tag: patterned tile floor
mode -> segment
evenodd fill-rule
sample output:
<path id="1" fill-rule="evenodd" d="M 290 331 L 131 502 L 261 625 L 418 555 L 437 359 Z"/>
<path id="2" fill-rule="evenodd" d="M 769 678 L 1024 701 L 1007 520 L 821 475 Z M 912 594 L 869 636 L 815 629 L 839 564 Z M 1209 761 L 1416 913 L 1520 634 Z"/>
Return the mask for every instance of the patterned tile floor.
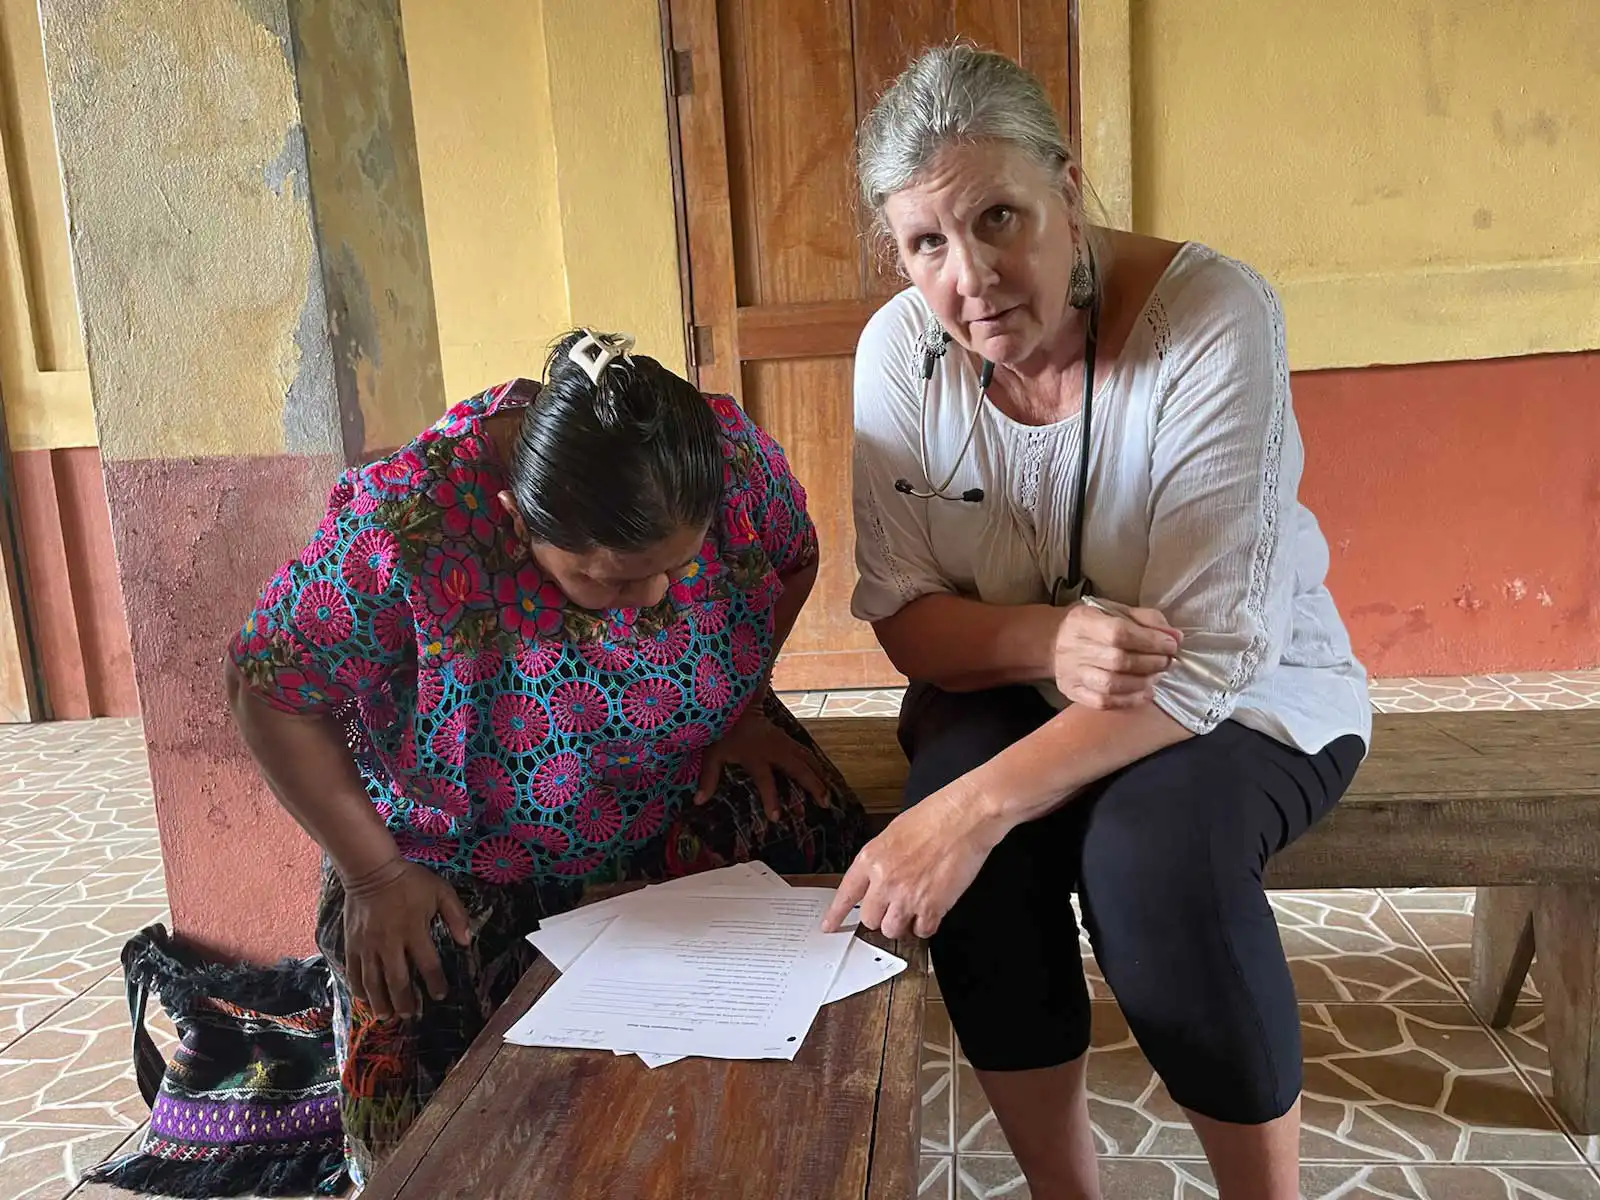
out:
<path id="1" fill-rule="evenodd" d="M 1569 1136 L 1553 1112 L 1539 997 L 1530 985 L 1508 1030 L 1486 1030 L 1465 1005 L 1472 897 L 1470 890 L 1276 893 L 1274 903 L 1302 1005 L 1307 1065 L 1304 1193 L 1316 1200 L 1600 1200 L 1600 1141 Z M 136 721 L 101 721 L 87 724 L 0 728 L 0 1200 L 85 1200 L 122 1194 L 77 1186 L 82 1170 L 135 1141 L 145 1114 L 133 1083 L 118 957 L 124 939 L 151 921 L 168 919 L 144 749 Z M 1105 1194 L 1118 1200 L 1195 1200 L 1216 1195 L 1198 1145 L 1130 1035 L 1084 947 L 1096 1001 L 1091 1083 Z M 958 1200 L 1029 1195 L 936 998 L 929 1000 L 923 1058 L 922 1196 Z M 1562 674 L 1384 681 L 1373 688 L 1375 707 L 1389 711 L 1562 708 L 1600 705 L 1600 671 Z M 800 693 L 787 698 L 800 716 L 870 715 L 897 711 L 897 691 Z"/>

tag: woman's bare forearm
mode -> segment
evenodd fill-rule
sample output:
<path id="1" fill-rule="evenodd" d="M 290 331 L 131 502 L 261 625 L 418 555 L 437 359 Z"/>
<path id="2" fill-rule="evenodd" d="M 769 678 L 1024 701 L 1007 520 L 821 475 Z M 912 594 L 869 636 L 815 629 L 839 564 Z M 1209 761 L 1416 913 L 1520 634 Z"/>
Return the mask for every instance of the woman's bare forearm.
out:
<path id="1" fill-rule="evenodd" d="M 399 850 L 371 803 L 350 752 L 336 723 L 328 716 L 287 714 L 274 709 L 252 692 L 232 662 L 225 673 L 229 705 L 243 739 L 280 804 L 323 849 L 347 885 L 357 885 L 391 868 L 399 858 Z"/>
<path id="2" fill-rule="evenodd" d="M 1054 678 L 1053 646 L 1063 611 L 1047 605 L 997 605 L 949 594 L 933 594 L 917 598 L 894 615 L 873 623 L 876 636 L 896 668 L 910 679 L 927 682 L 948 691 L 971 691 L 1011 684 L 1037 682 Z"/>
<path id="3" fill-rule="evenodd" d="M 1160 750 L 1195 736 L 1155 704 L 1147 704 L 1134 709 L 1103 711 L 1072 705 L 986 762 L 954 786 L 967 785 L 981 799 L 988 815 L 1005 831 L 1041 817 L 1068 802 L 1079 790 Z"/>

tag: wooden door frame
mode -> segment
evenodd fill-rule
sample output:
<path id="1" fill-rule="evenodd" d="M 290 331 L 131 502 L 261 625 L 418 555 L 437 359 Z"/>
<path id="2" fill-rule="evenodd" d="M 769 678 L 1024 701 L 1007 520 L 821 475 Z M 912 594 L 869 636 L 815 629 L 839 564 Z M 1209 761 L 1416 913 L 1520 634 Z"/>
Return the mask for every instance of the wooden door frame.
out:
<path id="1" fill-rule="evenodd" d="M 688 376 L 702 391 L 729 395 L 743 402 L 735 335 L 734 244 L 731 214 L 716 5 L 718 0 L 659 0 L 662 35 L 663 78 L 667 103 L 669 147 L 678 244 L 685 354 Z M 697 201 L 691 210 L 688 198 L 692 191 Z M 701 263 L 698 279 L 693 266 Z"/>

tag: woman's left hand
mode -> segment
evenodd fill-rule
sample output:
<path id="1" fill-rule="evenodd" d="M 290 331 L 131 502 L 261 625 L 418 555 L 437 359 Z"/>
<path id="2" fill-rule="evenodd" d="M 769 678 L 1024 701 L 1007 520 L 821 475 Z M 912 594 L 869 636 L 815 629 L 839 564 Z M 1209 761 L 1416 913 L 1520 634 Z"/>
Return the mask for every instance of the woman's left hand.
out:
<path id="1" fill-rule="evenodd" d="M 892 821 L 883 832 L 863 847 L 846 873 L 822 924 L 825 931 L 836 931 L 851 909 L 860 903 L 860 923 L 894 939 L 910 932 L 921 938 L 931 937 L 950 908 L 969 886 L 989 854 L 1007 832 L 996 819 L 982 811 L 981 799 L 964 779 L 934 793 Z"/>
<path id="2" fill-rule="evenodd" d="M 724 765 L 737 765 L 750 775 L 756 786 L 767 818 L 775 823 L 780 817 L 780 806 L 776 774 L 780 773 L 788 777 L 823 808 L 831 807 L 821 765 L 809 750 L 786 734 L 764 716 L 759 695 L 721 739 L 705 751 L 695 804 L 700 805 L 709 800 L 718 787 Z"/>

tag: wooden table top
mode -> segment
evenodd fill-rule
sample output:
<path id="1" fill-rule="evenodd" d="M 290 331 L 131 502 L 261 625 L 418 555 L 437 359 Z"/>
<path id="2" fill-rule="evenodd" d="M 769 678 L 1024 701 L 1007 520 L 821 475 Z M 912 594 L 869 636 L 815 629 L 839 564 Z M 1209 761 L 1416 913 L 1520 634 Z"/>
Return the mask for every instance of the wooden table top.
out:
<path id="1" fill-rule="evenodd" d="M 363 1200 L 510 1200 L 536 1197 L 683 1200 L 899 1200 L 916 1195 L 920 1091 L 918 1076 L 927 965 L 925 943 L 911 938 L 896 942 L 865 930 L 859 936 L 908 960 L 907 969 L 887 983 L 822 1008 L 794 1062 L 687 1059 L 652 1070 L 631 1054 L 510 1046 L 502 1036 L 559 975 L 544 959 L 534 965 L 446 1081 L 387 1163 L 363 1192 Z M 795 885 L 834 886 L 838 878 L 793 877 Z"/>

